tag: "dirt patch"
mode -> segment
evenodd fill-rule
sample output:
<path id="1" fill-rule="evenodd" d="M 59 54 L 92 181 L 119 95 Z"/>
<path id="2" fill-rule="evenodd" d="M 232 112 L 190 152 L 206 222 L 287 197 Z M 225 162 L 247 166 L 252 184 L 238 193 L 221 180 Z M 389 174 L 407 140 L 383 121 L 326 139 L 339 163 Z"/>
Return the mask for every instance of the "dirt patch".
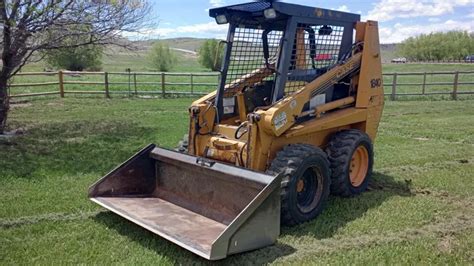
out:
<path id="1" fill-rule="evenodd" d="M 32 103 L 28 102 L 18 102 L 14 103 L 10 103 L 10 107 L 11 109 L 24 108 L 32 106 Z"/>
<path id="2" fill-rule="evenodd" d="M 49 102 L 51 103 L 47 103 L 47 106 L 64 106 L 63 102 Z"/>
<path id="3" fill-rule="evenodd" d="M 431 139 L 427 138 L 421 137 L 417 137 L 413 139 L 421 141 L 427 141 Z"/>
<path id="4" fill-rule="evenodd" d="M 437 246 L 439 251 L 450 254 L 454 250 L 455 250 L 457 244 L 455 236 L 455 234 L 451 232 L 452 233 L 447 233 L 443 235 Z"/>
<path id="5" fill-rule="evenodd" d="M 70 138 L 67 138 L 66 137 L 65 142 L 70 143 L 84 143 L 87 139 L 83 137 L 74 137 Z"/>
<path id="6" fill-rule="evenodd" d="M 83 220 L 88 219 L 99 214 L 99 213 L 108 212 L 105 210 L 97 210 L 99 211 L 83 212 L 69 214 L 63 213 L 50 213 L 42 215 L 26 217 L 21 217 L 14 219 L 0 219 L 0 228 L 8 228 L 21 226 L 31 224 L 35 224 L 41 222 L 51 221 L 55 222 L 64 221 Z"/>
<path id="7" fill-rule="evenodd" d="M 0 134 L 0 139 L 9 139 L 14 137 L 17 136 L 25 134 L 26 130 L 22 128 L 20 128 L 13 130 L 4 132 L 3 134 Z"/>

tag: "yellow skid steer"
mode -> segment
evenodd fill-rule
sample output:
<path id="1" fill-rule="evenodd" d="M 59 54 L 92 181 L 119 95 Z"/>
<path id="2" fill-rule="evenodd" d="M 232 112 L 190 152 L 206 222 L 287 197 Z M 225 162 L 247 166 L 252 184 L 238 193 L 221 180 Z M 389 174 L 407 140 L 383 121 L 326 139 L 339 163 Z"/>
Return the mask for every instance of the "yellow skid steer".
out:
<path id="1" fill-rule="evenodd" d="M 280 224 L 289 226 L 315 219 L 323 210 L 330 194 L 348 197 L 356 195 L 366 190 L 373 166 L 373 145 L 383 107 L 383 89 L 377 21 L 360 22 L 360 15 L 285 3 L 260 1 L 211 9 L 208 13 L 220 24 L 229 24 L 227 38 L 217 48 L 223 51 L 219 84 L 216 91 L 196 100 L 189 109 L 190 119 L 188 135 L 176 152 L 151 145 L 146 147 L 91 186 L 89 192 L 90 199 L 115 213 L 198 255 L 210 260 L 222 259 L 229 255 L 259 248 L 273 244 L 280 233 Z"/>

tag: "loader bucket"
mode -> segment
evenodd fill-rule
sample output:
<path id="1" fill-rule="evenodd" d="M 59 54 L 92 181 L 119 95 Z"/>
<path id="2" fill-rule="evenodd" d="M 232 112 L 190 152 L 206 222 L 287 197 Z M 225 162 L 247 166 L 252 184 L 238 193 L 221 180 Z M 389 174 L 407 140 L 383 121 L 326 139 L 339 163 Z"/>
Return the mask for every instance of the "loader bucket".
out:
<path id="1" fill-rule="evenodd" d="M 152 143 L 91 186 L 89 190 L 89 196 L 91 200 L 119 215 L 200 256 L 210 260 L 223 259 L 228 255 L 260 248 L 274 243 L 280 232 L 280 176 L 272 176 L 156 147 Z"/>

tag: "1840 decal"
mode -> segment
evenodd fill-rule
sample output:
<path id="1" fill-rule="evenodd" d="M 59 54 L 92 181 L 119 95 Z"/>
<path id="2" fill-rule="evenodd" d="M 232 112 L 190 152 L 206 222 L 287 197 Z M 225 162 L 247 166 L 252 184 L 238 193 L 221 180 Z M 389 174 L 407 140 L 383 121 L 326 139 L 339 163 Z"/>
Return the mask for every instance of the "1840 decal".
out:
<path id="1" fill-rule="evenodd" d="M 373 79 L 370 81 L 371 85 L 371 88 L 376 88 L 381 87 L 382 83 L 380 78 L 376 78 L 378 79 Z"/>

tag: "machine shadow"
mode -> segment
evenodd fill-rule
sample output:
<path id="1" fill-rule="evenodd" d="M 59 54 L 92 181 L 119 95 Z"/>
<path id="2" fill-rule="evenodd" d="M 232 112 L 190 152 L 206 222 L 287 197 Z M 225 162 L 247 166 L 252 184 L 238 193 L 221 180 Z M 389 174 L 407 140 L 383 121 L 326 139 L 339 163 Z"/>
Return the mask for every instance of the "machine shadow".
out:
<path id="1" fill-rule="evenodd" d="M 343 198 L 331 197 L 325 212 L 319 217 L 313 221 L 292 228 L 282 227 L 282 236 L 288 235 L 295 236 L 312 236 L 318 239 L 330 238 L 336 233 L 339 228 L 343 227 L 348 223 L 357 219 L 364 215 L 368 210 L 378 207 L 385 201 L 394 196 L 401 196 L 408 197 L 413 196 L 410 190 L 409 183 L 395 180 L 392 176 L 379 173 L 374 173 L 373 178 L 369 186 L 369 191 L 357 197 L 351 198 Z M 154 252 L 159 256 L 171 261 L 176 264 L 181 264 L 185 265 L 192 264 L 216 265 L 241 264 L 263 264 L 270 263 L 280 258 L 296 252 L 295 248 L 289 245 L 279 242 L 272 246 L 257 250 L 230 256 L 224 260 L 212 262 L 204 259 L 132 223 L 110 212 L 98 213 L 93 219 L 97 222 L 100 223 L 146 248 Z"/>
<path id="2" fill-rule="evenodd" d="M 249 263 L 254 264 L 265 264 L 273 261 L 280 257 L 288 255 L 296 251 L 291 246 L 279 243 L 269 247 L 254 251 L 232 255 L 223 260 L 217 261 L 209 261 L 196 255 L 133 223 L 126 220 L 111 212 L 104 212 L 96 215 L 92 219 L 121 235 L 126 237 L 132 241 L 138 243 L 143 247 L 154 252 L 158 256 L 165 258 L 174 264 L 181 265 L 221 265 Z"/>
<path id="3" fill-rule="evenodd" d="M 282 227 L 282 235 L 301 236 L 311 236 L 317 239 L 331 238 L 338 230 L 350 222 L 362 217 L 365 213 L 371 209 L 376 208 L 384 202 L 394 196 L 410 197 L 415 195 L 411 191 L 409 182 L 396 180 L 391 176 L 376 172 L 375 171 L 369 184 L 368 191 L 356 197 L 346 198 L 331 196 L 324 212 L 319 217 L 312 221 L 295 227 Z"/>

